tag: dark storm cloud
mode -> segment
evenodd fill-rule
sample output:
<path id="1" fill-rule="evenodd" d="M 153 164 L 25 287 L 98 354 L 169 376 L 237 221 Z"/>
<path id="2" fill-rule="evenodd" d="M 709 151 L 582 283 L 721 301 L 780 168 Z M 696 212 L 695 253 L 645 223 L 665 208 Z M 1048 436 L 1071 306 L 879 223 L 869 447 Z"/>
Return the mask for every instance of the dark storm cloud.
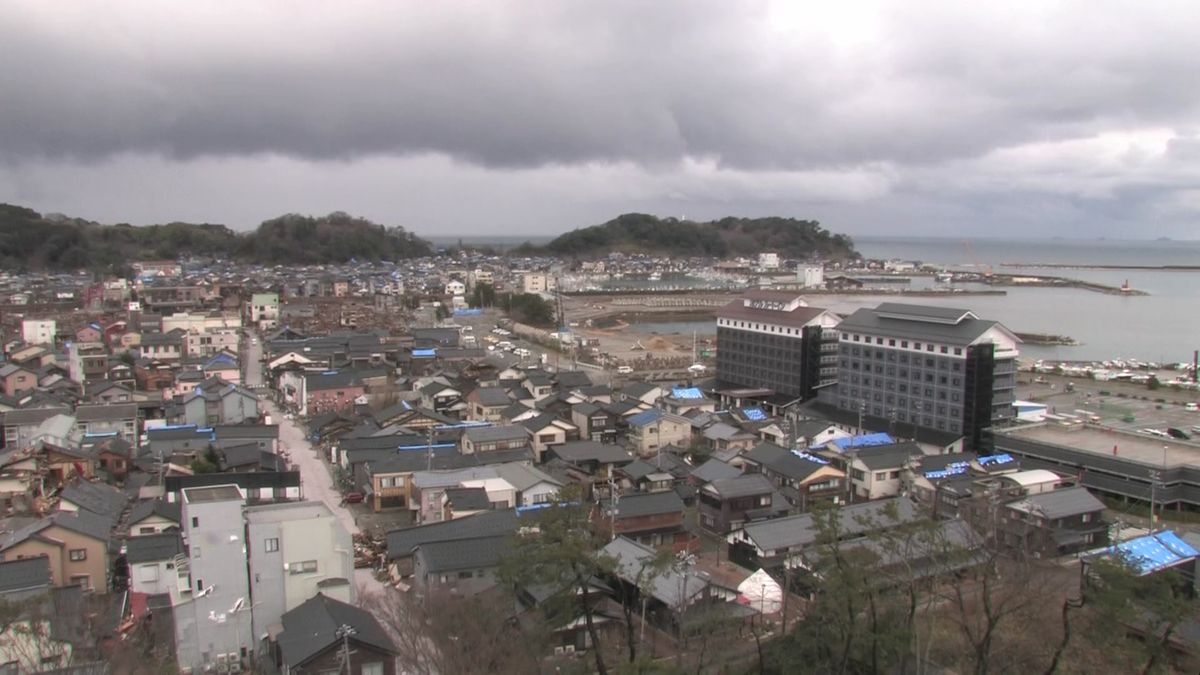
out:
<path id="1" fill-rule="evenodd" d="M 767 4 L 709 3 L 402 3 L 398 4 L 278 3 L 269 11 L 232 4 L 213 9 L 132 5 L 114 13 L 62 10 L 54 3 L 0 8 L 0 43 L 21 58 L 0 68 L 0 157 L 9 162 L 40 157 L 93 160 L 128 152 L 160 153 L 173 158 L 270 153 L 319 160 L 434 152 L 495 168 L 628 160 L 653 166 L 695 156 L 740 169 L 835 167 L 868 162 L 924 163 L 979 155 L 993 148 L 1030 141 L 1096 133 L 1110 126 L 1171 126 L 1197 114 L 1200 89 L 1179 84 L 1200 71 L 1200 53 L 1188 46 L 1196 24 L 1164 11 L 1097 19 L 1086 4 L 1071 12 L 967 11 L 905 3 L 867 17 L 791 15 Z M 859 22 L 875 28 L 855 37 Z"/>

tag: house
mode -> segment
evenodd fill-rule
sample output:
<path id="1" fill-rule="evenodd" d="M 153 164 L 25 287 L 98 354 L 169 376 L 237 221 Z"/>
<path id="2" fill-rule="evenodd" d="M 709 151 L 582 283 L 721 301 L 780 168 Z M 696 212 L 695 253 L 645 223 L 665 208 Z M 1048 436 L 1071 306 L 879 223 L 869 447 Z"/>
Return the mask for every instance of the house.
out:
<path id="1" fill-rule="evenodd" d="M 95 436 L 117 434 L 124 440 L 135 447 L 140 443 L 138 424 L 138 407 L 136 403 L 81 405 L 76 408 L 74 415 L 78 431 L 86 436 Z"/>
<path id="2" fill-rule="evenodd" d="M 303 403 L 298 412 L 302 415 L 307 416 L 338 410 L 342 410 L 353 407 L 357 398 L 365 394 L 365 387 L 355 372 L 344 370 L 331 370 L 318 373 L 305 375 L 303 379 L 304 392 Z"/>
<path id="3" fill-rule="evenodd" d="M 699 506 L 699 524 L 710 532 L 724 534 L 750 520 L 779 515 L 788 511 L 787 502 L 769 479 L 759 474 L 747 474 L 736 477 L 716 480 L 701 487 L 698 492 Z"/>
<path id="4" fill-rule="evenodd" d="M 493 587 L 497 584 L 497 574 L 501 561 L 510 549 L 511 535 L 507 533 L 485 535 L 480 537 L 445 541 L 434 541 L 418 544 L 413 550 L 413 578 L 418 595 L 425 599 L 441 593 L 452 593 L 459 596 L 470 596 Z"/>
<path id="5" fill-rule="evenodd" d="M 461 390 L 445 382 L 434 380 L 419 388 L 422 406 L 441 414 L 453 416 L 463 407 Z"/>
<path id="6" fill-rule="evenodd" d="M 759 440 L 758 435 L 733 425 L 722 422 L 717 422 L 704 429 L 701 434 L 706 446 L 713 452 L 721 452 L 729 450 L 748 450 L 756 445 Z"/>
<path id="7" fill-rule="evenodd" d="M 617 420 L 615 415 L 595 403 L 585 401 L 571 406 L 570 411 L 570 420 L 580 431 L 580 438 L 605 443 L 615 443 L 617 436 Z"/>
<path id="8" fill-rule="evenodd" d="M 1083 487 L 1069 487 L 1031 495 L 1005 504 L 995 524 L 997 537 L 1007 548 L 1037 557 L 1055 557 L 1108 545 L 1108 525 L 1103 518 L 1104 504 Z"/>
<path id="9" fill-rule="evenodd" d="M 435 448 L 430 452 L 397 452 L 388 449 L 377 458 L 362 462 L 355 470 L 355 484 L 362 486 L 370 499 L 374 511 L 379 512 L 385 507 L 408 507 L 413 497 L 411 479 L 413 473 L 417 471 L 439 469 L 459 469 L 471 466 L 479 466 L 509 462 L 528 462 L 530 458 L 528 449 L 495 450 L 473 454 L 461 454 L 452 447 Z"/>
<path id="10" fill-rule="evenodd" d="M 70 411 L 67 407 L 50 406 L 52 407 L 24 408 L 8 411 L 3 415 L 4 437 L 4 446 L 8 448 L 21 448 L 32 444 L 39 431 L 39 427 L 49 419 L 59 415 L 69 415 Z"/>
<path id="11" fill-rule="evenodd" d="M 350 604 L 319 593 L 283 615 L 280 620 L 282 630 L 269 646 L 271 657 L 279 672 L 289 675 L 336 672 L 351 675 L 396 675 L 396 647 L 372 614 Z M 346 646 L 350 647 L 350 662 L 348 672 L 343 660 Z"/>
<path id="12" fill-rule="evenodd" d="M 59 497 L 58 510 L 67 512 L 86 511 L 105 518 L 111 525 L 115 525 L 123 513 L 128 503 L 128 497 L 121 491 L 109 485 L 76 479 L 64 488 Z"/>
<path id="13" fill-rule="evenodd" d="M 128 474 L 132 464 L 134 454 L 132 445 L 120 437 L 113 436 L 109 437 L 85 437 L 81 444 L 81 450 L 95 457 L 99 469 L 111 476 L 118 479 L 122 479 Z"/>
<path id="14" fill-rule="evenodd" d="M 38 377 L 35 371 L 11 363 L 0 366 L 0 394 L 11 396 L 37 388 L 38 384 Z"/>
<path id="15" fill-rule="evenodd" d="M 240 424 L 248 422 L 255 422 L 260 419 L 259 401 L 256 394 L 240 386 L 228 382 L 218 377 L 211 377 L 197 385 L 184 399 L 182 406 L 183 416 L 179 423 L 205 427 L 222 424 Z"/>
<path id="16" fill-rule="evenodd" d="M 579 436 L 579 429 L 573 424 L 560 418 L 553 413 L 548 412 L 526 420 L 520 423 L 528 432 L 531 438 L 535 459 L 539 464 L 544 460 L 547 450 L 567 442 L 577 440 Z"/>
<path id="17" fill-rule="evenodd" d="M 620 399 L 630 401 L 634 401 L 649 406 L 653 406 L 657 404 L 658 400 L 667 393 L 662 387 L 646 382 L 636 381 L 627 383 L 620 389 Z"/>
<path id="18" fill-rule="evenodd" d="M 190 591 L 186 565 L 179 567 L 180 557 L 186 559 L 182 538 L 178 530 L 164 533 L 132 537 L 126 542 L 124 555 L 127 566 L 130 588 L 133 592 L 153 595 L 166 594 L 170 596 L 172 605 L 176 604 L 185 592 Z"/>
<path id="19" fill-rule="evenodd" d="M 573 441 L 550 448 L 547 458 L 558 459 L 586 473 L 594 478 L 606 480 L 613 475 L 613 470 L 634 461 L 630 454 L 619 446 L 602 444 L 594 441 Z"/>
<path id="20" fill-rule="evenodd" d="M 147 333 L 142 335 L 138 348 L 141 357 L 170 362 L 177 362 L 182 358 L 184 349 L 184 334 L 180 331 L 173 331 L 168 333 Z"/>
<path id="21" fill-rule="evenodd" d="M 665 547 L 675 551 L 688 551 L 693 538 L 684 527 L 685 504 L 675 491 L 650 493 L 631 493 L 599 503 L 593 513 L 593 517 L 601 529 L 607 531 L 611 537 L 624 536 L 643 545 L 656 548 Z"/>
<path id="22" fill-rule="evenodd" d="M 687 446 L 690 442 L 692 430 L 690 421 L 684 417 L 655 408 L 638 413 L 627 418 L 628 429 L 627 440 L 632 449 L 638 456 L 647 457 L 656 453 L 659 448 L 671 445 Z"/>
<path id="23" fill-rule="evenodd" d="M 324 502 L 300 501 L 247 507 L 243 509 L 247 546 L 246 561 L 254 607 L 252 614 L 254 636 L 266 635 L 284 616 L 318 594 L 343 602 L 354 603 L 358 600 L 354 577 L 354 548 L 350 534 Z M 263 646 L 258 642 L 256 652 Z"/>
<path id="24" fill-rule="evenodd" d="M 898 496 L 902 488 L 902 474 L 904 469 L 912 459 L 925 456 L 920 447 L 910 442 L 863 448 L 849 457 L 850 479 L 852 484 L 853 500 L 870 500 Z"/>
<path id="25" fill-rule="evenodd" d="M 140 502 L 133 507 L 127 520 L 129 537 L 133 538 L 163 533 L 173 529 L 178 530 L 180 526 L 181 515 L 179 502 L 172 503 L 159 499 L 148 499 Z"/>
<path id="26" fill-rule="evenodd" d="M 726 586 L 692 568 L 671 566 L 656 573 L 647 573 L 657 555 L 656 550 L 619 535 L 601 550 L 601 554 L 616 560 L 615 580 L 628 589 L 621 596 L 636 604 L 639 611 L 645 606 L 647 623 L 674 635 L 680 635 L 687 621 L 703 621 L 714 612 L 732 617 L 743 614 L 744 610 L 736 601 L 738 594 L 736 587 Z"/>
<path id="27" fill-rule="evenodd" d="M 442 542 L 479 539 L 484 537 L 501 535 L 508 536 L 518 529 L 518 517 L 514 509 L 488 511 L 464 518 L 393 530 L 387 532 L 389 571 L 393 579 L 398 580 L 410 577 L 414 574 L 414 553 L 419 546 Z"/>
<path id="28" fill-rule="evenodd" d="M 112 523 L 104 517 L 82 510 L 75 512 L 60 511 L 10 533 L 0 544 L 0 561 L 43 556 L 48 558 L 54 587 L 74 585 L 100 593 L 107 593 L 109 589 L 109 564 L 108 549 Z"/>
<path id="29" fill-rule="evenodd" d="M 494 426 L 469 428 L 463 434 L 461 445 L 461 453 L 466 454 L 484 453 L 499 450 L 507 450 L 524 449 L 530 447 L 530 436 L 525 428 L 517 425 L 511 426 Z"/>
<path id="30" fill-rule="evenodd" d="M 469 419 L 481 421 L 500 422 L 502 418 L 502 413 L 504 409 L 511 405 L 513 401 L 504 389 L 499 387 L 479 387 L 469 393 L 466 398 L 469 408 Z"/>
<path id="31" fill-rule="evenodd" d="M 442 520 L 451 520 L 477 514 L 493 508 L 487 489 L 483 487 L 449 487 L 442 492 Z M 510 509 L 513 504 L 506 504 Z"/>
<path id="32" fill-rule="evenodd" d="M 0 601 L 14 603 L 49 592 L 52 586 L 52 576 L 48 557 L 38 557 L 17 559 L 0 562 Z"/>
<path id="33" fill-rule="evenodd" d="M 790 504 L 803 512 L 809 510 L 813 503 L 820 501 L 844 501 L 847 493 L 845 473 L 823 458 L 806 452 L 792 452 L 771 443 L 762 443 L 742 456 L 744 469 L 748 473 L 761 473 L 777 486 Z"/>
<path id="34" fill-rule="evenodd" d="M 814 513 L 796 515 L 746 523 L 728 533 L 725 538 L 728 545 L 729 559 L 749 569 L 762 568 L 781 570 L 790 560 L 818 542 L 821 528 Z M 920 515 L 911 501 L 903 498 L 894 498 L 843 506 L 836 510 L 836 529 L 844 539 L 863 536 L 878 529 L 886 529 L 918 520 Z"/>

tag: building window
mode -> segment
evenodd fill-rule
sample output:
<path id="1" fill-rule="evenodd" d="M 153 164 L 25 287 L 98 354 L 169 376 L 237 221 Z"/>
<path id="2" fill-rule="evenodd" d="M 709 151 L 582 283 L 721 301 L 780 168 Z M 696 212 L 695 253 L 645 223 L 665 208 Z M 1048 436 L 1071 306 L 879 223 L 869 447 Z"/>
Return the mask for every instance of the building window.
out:
<path id="1" fill-rule="evenodd" d="M 70 561 L 75 562 L 87 561 L 87 549 L 71 549 L 69 552 L 69 557 Z"/>
<path id="2" fill-rule="evenodd" d="M 290 574 L 295 575 L 316 573 L 318 570 L 318 564 L 316 560 L 309 560 L 290 564 L 288 568 Z"/>
<path id="3" fill-rule="evenodd" d="M 157 531 L 155 527 L 139 527 L 139 534 L 144 535 L 153 534 Z"/>
<path id="4" fill-rule="evenodd" d="M 279 549 L 279 542 L 278 538 L 267 538 L 265 541 L 265 552 L 271 553 L 272 552 L 277 552 Z"/>
<path id="5" fill-rule="evenodd" d="M 197 559 L 201 557 L 201 548 L 198 546 L 192 546 L 192 557 Z"/>
<path id="6" fill-rule="evenodd" d="M 199 518 L 197 517 L 192 517 L 191 520 L 191 524 L 193 528 L 198 528 L 199 526 Z"/>

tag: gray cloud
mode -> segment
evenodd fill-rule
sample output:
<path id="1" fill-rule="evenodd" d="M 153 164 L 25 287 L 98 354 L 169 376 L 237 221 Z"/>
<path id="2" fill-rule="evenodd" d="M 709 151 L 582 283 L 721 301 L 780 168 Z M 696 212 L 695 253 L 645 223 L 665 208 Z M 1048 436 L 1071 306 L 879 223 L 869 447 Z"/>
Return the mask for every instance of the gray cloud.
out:
<path id="1" fill-rule="evenodd" d="M 714 215 L 776 209 L 802 216 L 839 215 L 868 230 L 922 205 L 939 214 L 967 214 L 1007 198 L 1058 204 L 1040 211 L 1062 223 L 1122 200 L 1121 214 L 1163 201 L 1174 205 L 1164 227 L 1184 227 L 1196 199 L 1172 197 L 1200 179 L 1194 130 L 1200 90 L 1190 84 L 1200 67 L 1200 54 L 1192 46 L 1200 14 L 1191 3 L 1157 3 L 1122 11 L 1093 4 L 854 3 L 796 9 L 794 2 L 710 2 L 292 3 L 229 5 L 129 2 L 90 8 L 51 2 L 0 5 L 0 42 L 13 57 L 0 69 L 0 199 L 78 202 L 81 210 L 106 201 L 97 184 L 146 219 L 191 218 L 190 213 L 214 212 L 208 219 L 242 222 L 317 202 L 310 190 L 326 191 L 331 208 L 384 210 L 382 220 L 424 211 L 437 220 L 437 199 L 476 200 L 481 208 L 524 194 L 538 218 L 526 230 L 557 230 L 591 221 L 558 222 L 558 213 L 595 204 L 598 219 L 639 205 L 675 211 L 692 203 Z M 386 167 L 397 180 L 363 181 L 367 167 Z M 396 184 L 400 177 L 425 187 L 409 191 Z M 194 202 L 208 187 L 217 204 Z M 140 194 L 138 185 L 158 185 L 158 195 Z M 257 193 L 241 196 L 240 185 L 256 185 Z M 50 184 L 66 175 L 83 182 Z"/>

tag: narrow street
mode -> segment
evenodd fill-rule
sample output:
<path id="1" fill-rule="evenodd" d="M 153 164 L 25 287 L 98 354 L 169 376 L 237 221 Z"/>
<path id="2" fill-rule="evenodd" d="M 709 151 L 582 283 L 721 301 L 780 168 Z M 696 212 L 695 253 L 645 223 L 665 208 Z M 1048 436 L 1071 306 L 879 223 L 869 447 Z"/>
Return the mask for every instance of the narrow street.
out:
<path id="1" fill-rule="evenodd" d="M 281 450 L 288 453 L 290 462 L 300 470 L 304 500 L 323 502 L 351 534 L 357 534 L 360 530 L 351 512 L 341 504 L 341 495 L 334 485 L 329 468 L 308 440 L 305 432 L 298 421 L 285 418 L 285 414 L 271 398 L 270 389 L 261 388 L 263 383 L 261 359 L 263 346 L 255 333 L 251 332 L 252 337 L 245 341 L 244 359 L 245 369 L 243 383 L 258 393 L 263 409 L 279 427 L 279 440 Z M 383 593 L 386 587 L 375 578 L 372 569 L 356 569 L 355 581 L 360 591 L 376 594 Z"/>

